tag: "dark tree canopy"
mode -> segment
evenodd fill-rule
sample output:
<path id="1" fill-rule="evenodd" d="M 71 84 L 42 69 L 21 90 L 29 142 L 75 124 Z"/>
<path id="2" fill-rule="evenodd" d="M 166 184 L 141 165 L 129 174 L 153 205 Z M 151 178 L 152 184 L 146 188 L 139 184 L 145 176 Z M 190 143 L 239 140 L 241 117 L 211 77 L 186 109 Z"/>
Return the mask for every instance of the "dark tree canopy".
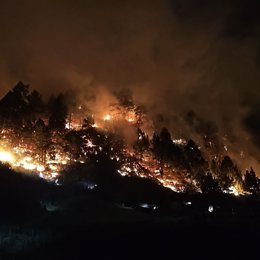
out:
<path id="1" fill-rule="evenodd" d="M 242 177 L 240 172 L 237 167 L 234 163 L 229 156 L 225 156 L 222 161 L 219 170 L 219 177 L 221 185 L 224 189 L 228 189 L 235 181 L 240 182 L 242 181 Z"/>
<path id="2" fill-rule="evenodd" d="M 204 178 L 202 178 L 201 182 L 200 186 L 201 184 L 201 191 L 204 193 L 213 193 L 220 192 L 221 190 L 218 182 L 216 181 L 218 180 L 215 180 L 210 172 L 208 172 Z"/>
<path id="3" fill-rule="evenodd" d="M 62 130 L 65 128 L 67 116 L 68 116 L 68 110 L 67 106 L 65 102 L 65 99 L 63 94 L 59 94 L 52 102 L 50 109 L 51 109 L 51 112 L 49 120 L 49 126 L 51 130 Z"/>
<path id="4" fill-rule="evenodd" d="M 260 181 L 258 177 L 256 175 L 253 169 L 251 167 L 250 171 L 247 170 L 244 177 L 244 186 L 245 190 L 254 194 L 255 193 L 259 192 L 260 188 Z"/>
<path id="5" fill-rule="evenodd" d="M 29 92 L 29 85 L 25 85 L 20 80 L 15 87 L 4 96 L 0 102 L 0 115 L 5 124 L 15 124 L 20 127 L 27 118 L 30 110 L 29 109 L 29 102 L 28 98 Z"/>

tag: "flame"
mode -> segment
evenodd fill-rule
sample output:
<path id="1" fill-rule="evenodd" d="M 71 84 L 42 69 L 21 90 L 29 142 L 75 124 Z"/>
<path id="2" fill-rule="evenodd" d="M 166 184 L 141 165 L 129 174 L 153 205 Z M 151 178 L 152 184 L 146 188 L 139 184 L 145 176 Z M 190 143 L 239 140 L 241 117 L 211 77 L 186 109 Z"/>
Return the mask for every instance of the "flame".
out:
<path id="1" fill-rule="evenodd" d="M 49 167 L 51 170 L 56 171 L 57 170 L 57 166 L 55 165 L 50 164 Z"/>
<path id="2" fill-rule="evenodd" d="M 13 169 L 18 168 L 19 171 L 32 172 L 47 180 L 54 181 L 58 186 L 58 177 L 61 171 L 68 165 L 75 163 L 86 163 L 88 154 L 97 154 L 105 148 L 87 135 L 83 135 L 84 143 L 84 149 L 81 153 L 87 156 L 76 159 L 68 153 L 64 152 L 61 148 L 56 148 L 54 157 L 46 154 L 44 160 L 35 148 L 33 143 L 29 144 L 22 140 L 17 144 L 12 138 L 13 131 L 9 129 L 4 129 L 1 131 L 0 154 L 0 161 L 10 163 Z M 185 170 L 178 170 L 172 165 L 165 163 L 162 164 L 154 155 L 150 149 L 139 154 L 134 153 L 131 147 L 127 146 L 122 150 L 118 152 L 111 146 L 111 160 L 115 160 L 119 166 L 118 173 L 124 176 L 138 176 L 144 178 L 152 179 L 163 186 L 171 189 L 176 192 L 184 192 L 186 183 L 190 183 L 199 193 L 199 185 L 193 180 L 189 180 L 188 177 L 178 177 L 181 176 L 187 176 Z M 150 126 L 150 122 L 145 119 L 145 126 L 143 126 L 143 119 L 136 113 L 135 109 L 129 109 L 121 107 L 111 110 L 102 111 L 103 118 L 98 117 L 98 125 L 93 123 L 92 127 L 107 130 L 109 126 L 115 125 L 108 122 L 113 120 L 113 123 L 117 122 L 119 123 L 123 122 L 133 126 L 141 121 L 142 130 L 146 131 Z M 71 114 L 70 121 L 66 124 L 65 128 L 71 130 L 80 130 L 82 126 L 82 113 L 79 115 Z M 223 190 L 224 193 L 232 194 L 238 196 L 245 193 L 242 186 L 236 182 L 226 190 Z M 184 146 L 187 144 L 187 140 L 179 138 L 171 140 L 175 145 Z M 141 141 L 144 137 L 140 134 L 137 138 Z M 224 145 L 224 149 L 227 151 L 228 147 Z M 84 109 L 80 105 L 79 110 Z"/>
<path id="3" fill-rule="evenodd" d="M 36 169 L 38 170 L 36 171 L 43 172 L 45 169 L 46 168 L 42 165 L 38 165 Z"/>
<path id="4" fill-rule="evenodd" d="M 244 195 L 245 193 L 245 192 L 239 183 L 237 183 L 235 184 L 231 186 L 230 186 L 228 190 L 225 190 L 222 192 L 226 193 L 231 194 L 235 196 L 236 196 Z"/>
<path id="5" fill-rule="evenodd" d="M 110 121 L 112 119 L 111 115 L 108 114 L 104 116 L 104 121 Z"/>
<path id="6" fill-rule="evenodd" d="M 5 151 L 0 151 L 0 161 L 3 162 L 14 163 L 15 159 L 13 155 L 9 152 Z"/>
<path id="7" fill-rule="evenodd" d="M 37 168 L 38 167 L 34 164 L 29 163 L 25 163 L 21 166 L 25 169 L 28 170 L 33 170 Z"/>

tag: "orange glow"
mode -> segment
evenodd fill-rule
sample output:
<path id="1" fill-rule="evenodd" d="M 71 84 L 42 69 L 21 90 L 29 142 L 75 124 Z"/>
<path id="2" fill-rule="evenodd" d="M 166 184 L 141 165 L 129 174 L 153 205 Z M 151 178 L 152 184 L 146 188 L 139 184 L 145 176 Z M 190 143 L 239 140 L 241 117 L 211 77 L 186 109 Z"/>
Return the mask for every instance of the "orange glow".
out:
<path id="1" fill-rule="evenodd" d="M 109 121 L 113 118 L 108 114 L 104 116 L 104 121 Z"/>
<path id="2" fill-rule="evenodd" d="M 4 151 L 0 151 L 0 161 L 3 162 L 13 163 L 15 161 L 14 157 L 10 152 Z"/>

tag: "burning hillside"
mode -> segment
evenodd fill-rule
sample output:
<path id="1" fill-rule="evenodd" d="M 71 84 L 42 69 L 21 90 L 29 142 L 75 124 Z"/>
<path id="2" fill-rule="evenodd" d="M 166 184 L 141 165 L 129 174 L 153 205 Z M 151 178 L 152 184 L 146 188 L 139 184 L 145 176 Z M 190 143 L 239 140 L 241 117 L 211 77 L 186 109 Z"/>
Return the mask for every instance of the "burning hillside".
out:
<path id="1" fill-rule="evenodd" d="M 75 171 L 70 174 L 69 178 L 109 178 L 111 173 L 123 176 L 137 176 L 151 179 L 160 184 L 177 192 L 191 191 L 196 192 L 222 192 L 237 195 L 259 192 L 259 180 L 252 169 L 243 174 L 227 154 L 228 150 L 225 144 L 217 144 L 226 152 L 219 155 L 212 140 L 208 140 L 203 147 L 197 145 L 193 140 L 174 138 L 166 127 L 162 127 L 158 130 L 155 126 L 159 124 L 148 117 L 144 107 L 135 104 L 131 94 L 126 91 L 115 93 L 113 102 L 108 106 L 106 111 L 96 113 L 85 104 L 78 104 L 73 98 L 63 94 L 51 97 L 48 102 L 44 102 L 40 94 L 36 91 L 29 92 L 29 87 L 20 82 L 0 100 L 0 162 L 9 164 L 13 169 L 27 173 L 37 173 L 40 177 L 61 185 L 63 179 L 68 177 L 68 170 L 74 167 Z M 102 176 L 95 176 L 96 169 L 103 172 Z M 77 171 L 81 167 L 84 171 Z"/>

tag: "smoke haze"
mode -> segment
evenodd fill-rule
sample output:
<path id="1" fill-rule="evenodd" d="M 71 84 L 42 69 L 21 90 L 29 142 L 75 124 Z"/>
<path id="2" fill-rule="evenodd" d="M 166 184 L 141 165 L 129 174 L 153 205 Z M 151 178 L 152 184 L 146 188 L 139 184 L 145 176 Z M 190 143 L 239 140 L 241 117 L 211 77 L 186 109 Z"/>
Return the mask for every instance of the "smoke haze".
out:
<path id="1" fill-rule="evenodd" d="M 81 99 L 102 92 L 94 104 L 90 102 L 91 106 L 97 110 L 107 106 L 107 100 L 113 99 L 110 92 L 122 88 L 130 88 L 137 103 L 144 104 L 153 118 L 163 114 L 162 123 L 171 128 L 173 135 L 177 137 L 192 137 L 198 142 L 202 142 L 203 136 L 211 134 L 226 142 L 230 149 L 228 152 L 245 168 L 251 165 L 259 170 L 260 124 L 259 85 L 260 81 L 259 64 L 260 20 L 259 15 L 260 5 L 256 0 L 250 1 L 235 0 L 221 1 L 192 0 L 134 1 L 79 0 L 71 1 L 16 1 L 1 3 L 0 18 L 0 92 L 1 96 L 19 80 L 23 80 L 44 94 L 72 89 L 78 92 Z M 186 115 L 192 110 L 195 114 L 195 121 L 190 120 Z M 216 127 L 201 127 L 206 124 Z"/>

